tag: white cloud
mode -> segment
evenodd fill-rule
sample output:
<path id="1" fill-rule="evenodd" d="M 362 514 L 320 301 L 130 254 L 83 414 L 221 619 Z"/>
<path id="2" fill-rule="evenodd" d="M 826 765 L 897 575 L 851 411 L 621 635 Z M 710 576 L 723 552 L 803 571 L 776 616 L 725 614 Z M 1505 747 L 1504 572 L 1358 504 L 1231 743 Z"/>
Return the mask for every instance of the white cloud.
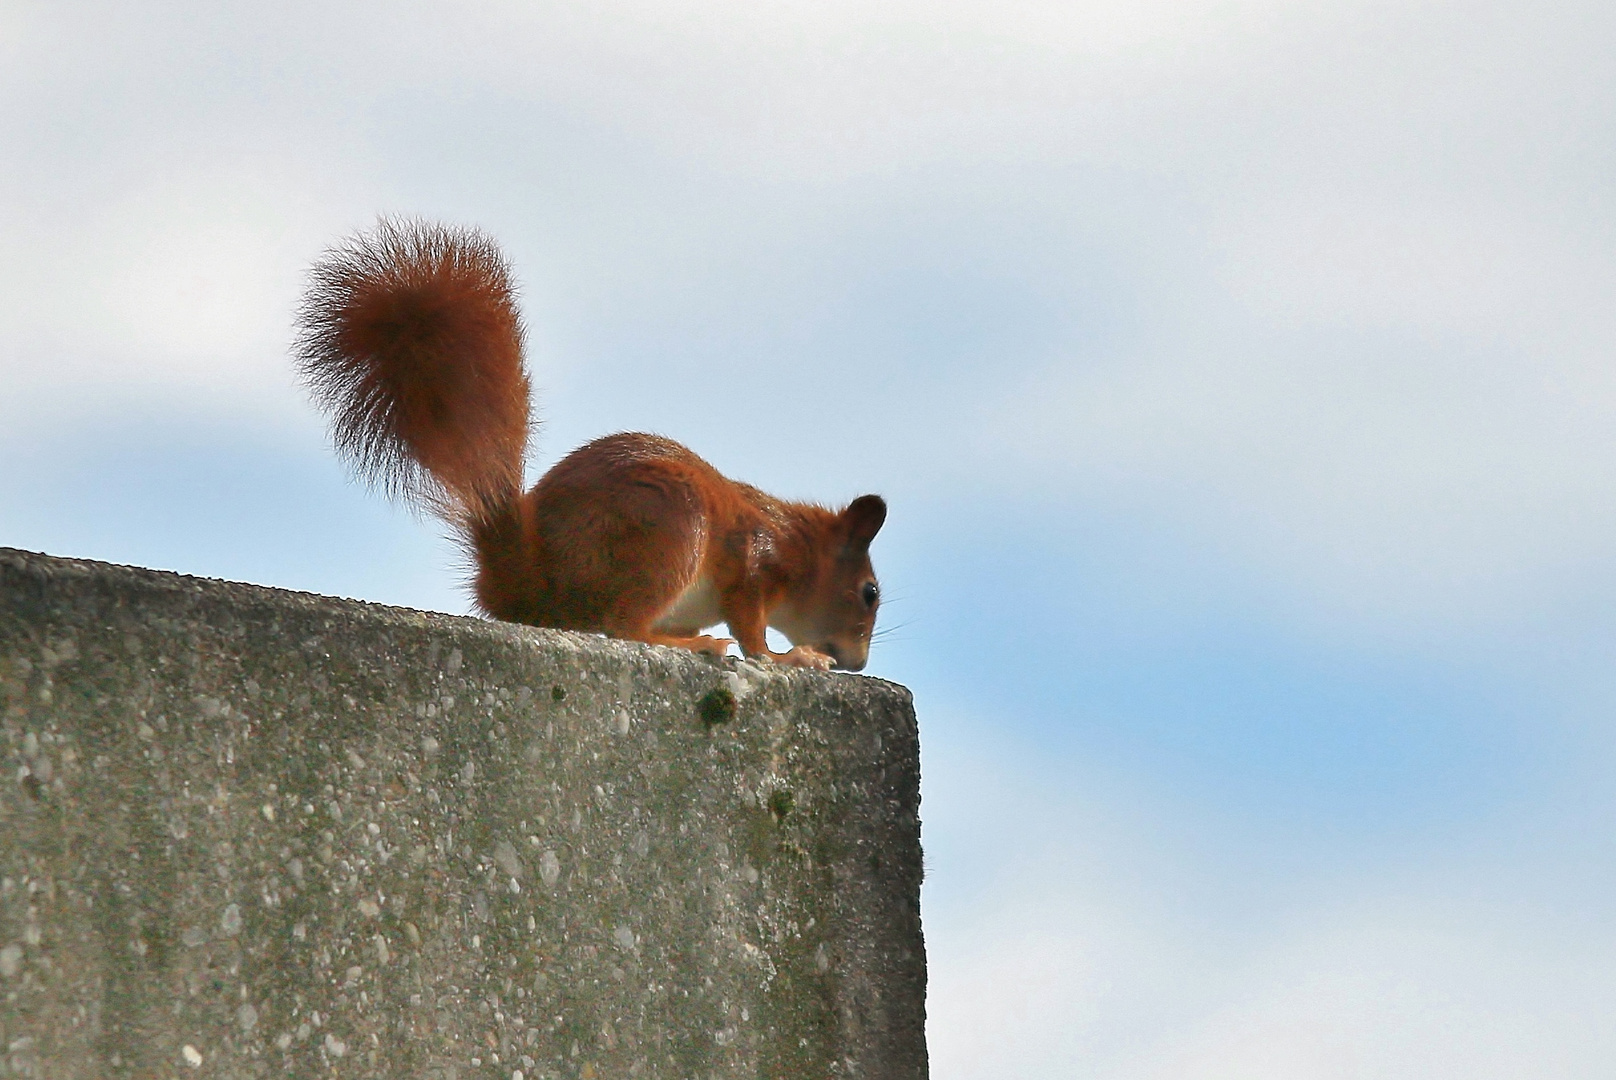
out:
<path id="1" fill-rule="evenodd" d="M 1616 955 L 1616 940 L 1605 926 L 1592 939 L 1575 929 L 1546 926 L 1542 911 L 1473 905 L 1451 897 L 1441 903 L 1406 903 L 1393 896 L 1368 905 L 1367 911 L 1338 913 L 1258 959 L 1221 1005 L 1147 1054 L 1111 1072 L 1118 1077 L 1188 1080 L 1346 1080 L 1364 1077 L 1417 1080 L 1509 1080 L 1522 1076 L 1591 1079 L 1605 1074 L 1616 1051 L 1616 1035 L 1608 1022 L 1616 997 L 1608 975 Z"/>
<path id="2" fill-rule="evenodd" d="M 270 406 L 290 400 L 292 379 L 286 358 L 292 307 L 309 254 L 326 241 L 307 225 L 311 186 L 295 164 L 238 159 L 200 165 L 177 161 L 67 218 L 34 214 L 27 204 L 0 211 L 25 256 L 0 262 L 0 333 L 6 342 L 7 418 L 13 425 L 47 425 L 63 409 L 82 416 L 98 407 L 115 411 L 136 397 L 171 408 L 236 409 Z"/>
<path id="3" fill-rule="evenodd" d="M 1616 928 L 1607 915 L 1608 881 L 1580 870 L 1580 835 L 1609 811 L 1594 779 L 1572 818 L 1527 809 L 1507 832 L 1479 825 L 1444 829 L 1444 841 L 1394 854 L 1390 844 L 1357 851 L 1273 849 L 1247 828 L 1219 824 L 1215 813 L 1092 771 L 1076 759 L 1017 762 L 981 720 L 971 725 L 933 710 L 926 764 L 927 829 L 946 838 L 930 854 L 925 908 L 930 979 L 928 1019 L 933 1075 L 942 1080 L 1085 1076 L 1123 1080 L 1408 1080 L 1602 1077 L 1616 1051 L 1616 1032 L 1607 1021 L 1616 1005 Z M 1583 782 L 1560 776 L 1552 782 L 1564 798 Z"/>
<path id="4" fill-rule="evenodd" d="M 1557 596 L 1616 544 L 1616 405 L 1598 356 L 1501 356 L 1496 350 L 1434 347 L 1410 335 L 1244 337 L 1212 342 L 1208 333 L 1183 332 L 1145 352 L 1092 369 L 1061 365 L 1026 380 L 978 425 L 995 434 L 978 444 L 993 462 L 1012 461 L 1023 491 L 1069 491 L 1065 499 L 1138 511 L 1283 580 L 1332 611 L 1444 626 L 1508 616 Z"/>
<path id="5" fill-rule="evenodd" d="M 1161 203 L 1183 240 L 1180 251 L 1153 245 L 1136 271 L 1142 326 L 1123 338 L 1060 355 L 1018 378 L 979 421 L 989 468 L 1028 469 L 1029 485 L 1144 513 L 1283 580 L 1330 611 L 1443 627 L 1509 617 L 1569 589 L 1616 544 L 1616 319 L 1607 300 L 1616 284 L 1606 159 L 1599 153 L 1616 101 L 1597 89 L 1613 64 L 1586 44 L 1586 33 L 1609 18 L 1574 9 L 1480 19 L 1464 6 L 1429 5 L 1400 14 L 1363 9 L 1342 42 L 1274 54 L 1274 64 L 1240 93 L 1217 93 L 1205 109 L 1166 114 L 1111 161 L 1175 180 L 1180 199 Z M 1190 136 L 1175 159 L 1172 135 Z"/>

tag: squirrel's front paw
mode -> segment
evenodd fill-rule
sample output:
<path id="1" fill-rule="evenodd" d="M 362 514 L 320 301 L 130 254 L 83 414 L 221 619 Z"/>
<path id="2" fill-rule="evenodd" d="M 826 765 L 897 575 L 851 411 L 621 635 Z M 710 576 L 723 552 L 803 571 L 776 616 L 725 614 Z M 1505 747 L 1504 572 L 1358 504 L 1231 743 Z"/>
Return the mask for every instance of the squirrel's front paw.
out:
<path id="1" fill-rule="evenodd" d="M 782 654 L 773 654 L 772 658 L 775 662 L 790 666 L 802 667 L 820 670 L 830 670 L 833 665 L 833 659 L 824 653 L 806 646 L 799 645 Z"/>
<path id="2" fill-rule="evenodd" d="M 700 635 L 691 639 L 691 650 L 698 653 L 721 658 L 726 654 L 730 646 L 736 644 L 733 638 L 719 638 L 706 635 Z"/>

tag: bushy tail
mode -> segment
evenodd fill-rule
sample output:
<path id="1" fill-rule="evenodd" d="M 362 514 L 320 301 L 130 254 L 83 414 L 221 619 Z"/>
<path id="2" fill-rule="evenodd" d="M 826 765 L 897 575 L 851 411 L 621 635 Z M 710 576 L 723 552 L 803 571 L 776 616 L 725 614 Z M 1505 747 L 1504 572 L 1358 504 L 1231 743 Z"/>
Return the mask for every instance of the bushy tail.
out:
<path id="1" fill-rule="evenodd" d="M 510 515 L 520 493 L 529 423 L 529 385 L 522 358 L 522 330 L 507 266 L 493 241 L 479 231 L 383 218 L 373 232 L 360 234 L 331 250 L 312 268 L 310 288 L 299 312 L 295 353 L 303 379 L 330 417 L 333 441 L 364 477 L 394 495 L 431 509 L 473 534 L 489 520 Z"/>

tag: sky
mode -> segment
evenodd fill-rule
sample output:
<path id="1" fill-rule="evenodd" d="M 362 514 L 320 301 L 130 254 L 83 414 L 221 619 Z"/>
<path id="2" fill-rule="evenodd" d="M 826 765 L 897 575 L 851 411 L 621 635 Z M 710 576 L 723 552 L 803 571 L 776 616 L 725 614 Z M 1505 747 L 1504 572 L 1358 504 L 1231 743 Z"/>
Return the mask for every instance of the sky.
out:
<path id="1" fill-rule="evenodd" d="M 783 496 L 836 503 L 875 490 L 892 508 L 873 552 L 887 598 L 869 673 L 911 686 L 922 722 L 930 1047 L 938 1080 L 1609 1077 L 1616 1045 L 1616 363 L 1616 7 L 1580 0 L 1541 4 L 1349 0 L 492 2 L 0 3 L 0 544 L 446 611 L 468 612 L 454 551 L 435 526 L 364 491 L 335 459 L 287 361 L 294 307 L 312 259 L 383 212 L 478 225 L 500 239 L 520 281 L 541 419 L 532 475 L 586 439 L 620 429 L 676 436 L 726 472 Z"/>

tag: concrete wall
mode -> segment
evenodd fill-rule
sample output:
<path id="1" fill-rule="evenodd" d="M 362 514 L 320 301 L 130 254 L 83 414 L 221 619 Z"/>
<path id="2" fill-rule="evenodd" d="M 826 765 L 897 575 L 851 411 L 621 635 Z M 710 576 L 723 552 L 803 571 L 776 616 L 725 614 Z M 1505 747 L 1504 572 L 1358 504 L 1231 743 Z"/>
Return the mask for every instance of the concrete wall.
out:
<path id="1" fill-rule="evenodd" d="M 60 1078 L 293 1076 L 475 1078 L 924 1077 L 924 957 L 919 916 L 918 742 L 910 695 L 900 687 L 864 677 L 776 671 L 659 648 L 0 550 L 0 1075 Z"/>

